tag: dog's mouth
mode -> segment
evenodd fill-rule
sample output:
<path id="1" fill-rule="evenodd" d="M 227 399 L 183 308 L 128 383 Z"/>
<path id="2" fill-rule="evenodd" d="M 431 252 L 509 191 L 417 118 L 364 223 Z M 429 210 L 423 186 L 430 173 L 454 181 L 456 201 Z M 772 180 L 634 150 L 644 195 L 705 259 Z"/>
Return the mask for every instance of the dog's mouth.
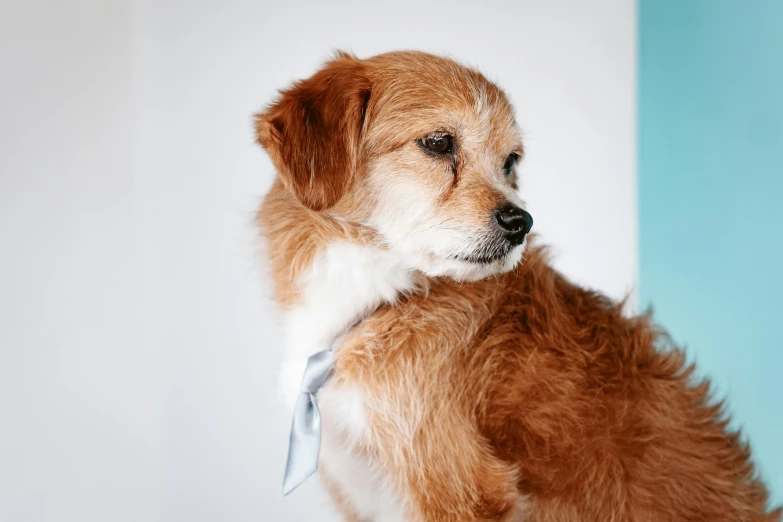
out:
<path id="1" fill-rule="evenodd" d="M 457 256 L 459 255 L 452 256 L 452 259 L 475 264 L 490 264 L 505 258 L 506 254 L 502 254 L 498 255 L 472 256 Z"/>
<path id="2" fill-rule="evenodd" d="M 507 247 L 498 247 L 491 250 L 468 254 L 457 254 L 450 256 L 453 259 L 460 261 L 474 264 L 485 265 L 504 260 L 508 255 L 511 249 Z"/>

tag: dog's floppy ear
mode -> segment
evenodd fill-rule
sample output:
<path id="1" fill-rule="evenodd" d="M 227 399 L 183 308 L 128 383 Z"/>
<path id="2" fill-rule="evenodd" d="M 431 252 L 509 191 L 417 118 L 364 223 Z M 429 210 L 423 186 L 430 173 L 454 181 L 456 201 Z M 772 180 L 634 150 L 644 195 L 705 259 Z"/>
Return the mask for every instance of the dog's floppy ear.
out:
<path id="1" fill-rule="evenodd" d="M 281 92 L 281 97 L 263 113 L 257 115 L 256 126 L 258 142 L 267 150 L 285 186 L 306 206 L 314 210 L 325 210 L 338 202 L 355 178 L 357 168 L 358 150 L 365 112 L 371 89 L 361 61 L 345 53 L 338 53 L 334 60 L 328 62 L 312 77 L 295 83 L 291 88 Z"/>

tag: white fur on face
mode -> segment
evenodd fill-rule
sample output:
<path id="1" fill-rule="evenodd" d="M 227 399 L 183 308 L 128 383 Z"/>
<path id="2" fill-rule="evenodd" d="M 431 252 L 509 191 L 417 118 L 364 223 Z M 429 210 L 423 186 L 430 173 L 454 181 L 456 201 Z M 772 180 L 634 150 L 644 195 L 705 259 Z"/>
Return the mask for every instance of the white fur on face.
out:
<path id="1" fill-rule="evenodd" d="M 468 262 L 457 257 L 475 257 L 487 252 L 490 243 L 498 240 L 498 233 L 495 229 L 491 209 L 487 209 L 486 224 L 479 226 L 457 216 L 449 217 L 438 211 L 437 202 L 440 195 L 432 190 L 432 184 L 417 183 L 411 176 L 399 175 L 400 166 L 398 162 L 381 158 L 375 165 L 368 178 L 371 184 L 376 180 L 374 190 L 377 202 L 368 224 L 380 233 L 391 252 L 400 256 L 405 263 L 429 276 L 446 276 L 459 281 L 473 281 L 513 269 L 521 259 L 527 242 L 511 249 L 503 258 L 487 263 Z M 519 197 L 511 187 L 501 181 L 490 178 L 486 181 L 509 201 L 522 206 Z"/>
<path id="2" fill-rule="evenodd" d="M 492 199 L 508 201 L 522 207 L 521 201 L 501 168 L 508 154 L 520 150 L 520 132 L 509 109 L 502 105 L 493 105 L 485 85 L 480 83 L 472 88 L 473 104 L 436 107 L 410 114 L 410 127 L 385 127 L 383 121 L 377 124 L 377 134 L 409 132 L 408 143 L 380 155 L 371 162 L 361 189 L 363 196 L 372 198 L 373 207 L 364 222 L 378 232 L 391 252 L 398 254 L 410 267 L 430 276 L 444 276 L 463 281 L 476 280 L 511 270 L 521 260 L 526 243 L 510 249 L 503 258 L 488 263 L 470 262 L 463 258 L 477 258 L 498 253 L 508 248 L 492 214 L 494 208 L 479 208 L 491 204 Z M 458 159 L 457 174 L 448 159 L 428 156 L 418 143 L 424 133 L 438 131 L 453 136 Z"/>

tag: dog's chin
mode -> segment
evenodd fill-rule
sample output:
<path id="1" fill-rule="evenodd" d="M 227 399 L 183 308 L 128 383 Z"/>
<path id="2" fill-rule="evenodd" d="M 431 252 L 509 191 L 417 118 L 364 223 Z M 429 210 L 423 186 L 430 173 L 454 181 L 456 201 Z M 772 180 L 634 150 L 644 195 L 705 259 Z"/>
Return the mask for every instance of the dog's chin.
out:
<path id="1" fill-rule="evenodd" d="M 459 281 L 476 281 L 512 270 L 520 262 L 526 246 L 526 242 L 504 254 L 490 257 L 475 255 L 446 256 L 433 254 L 424 259 L 419 260 L 417 268 L 427 275 L 433 277 L 447 277 Z"/>

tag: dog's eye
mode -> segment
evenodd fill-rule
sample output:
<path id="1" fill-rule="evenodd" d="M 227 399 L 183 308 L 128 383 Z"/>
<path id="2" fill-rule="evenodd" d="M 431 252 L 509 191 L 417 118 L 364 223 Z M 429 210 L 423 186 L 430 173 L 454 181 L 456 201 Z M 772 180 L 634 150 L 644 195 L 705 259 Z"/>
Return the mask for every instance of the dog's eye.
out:
<path id="1" fill-rule="evenodd" d="M 452 153 L 453 147 L 453 140 L 451 135 L 440 135 L 438 136 L 429 136 L 422 139 L 421 142 L 424 148 L 433 153 L 443 155 Z"/>
<path id="2" fill-rule="evenodd" d="M 515 153 L 511 153 L 506 159 L 503 166 L 503 170 L 505 175 L 509 175 L 517 161 L 519 156 Z"/>

